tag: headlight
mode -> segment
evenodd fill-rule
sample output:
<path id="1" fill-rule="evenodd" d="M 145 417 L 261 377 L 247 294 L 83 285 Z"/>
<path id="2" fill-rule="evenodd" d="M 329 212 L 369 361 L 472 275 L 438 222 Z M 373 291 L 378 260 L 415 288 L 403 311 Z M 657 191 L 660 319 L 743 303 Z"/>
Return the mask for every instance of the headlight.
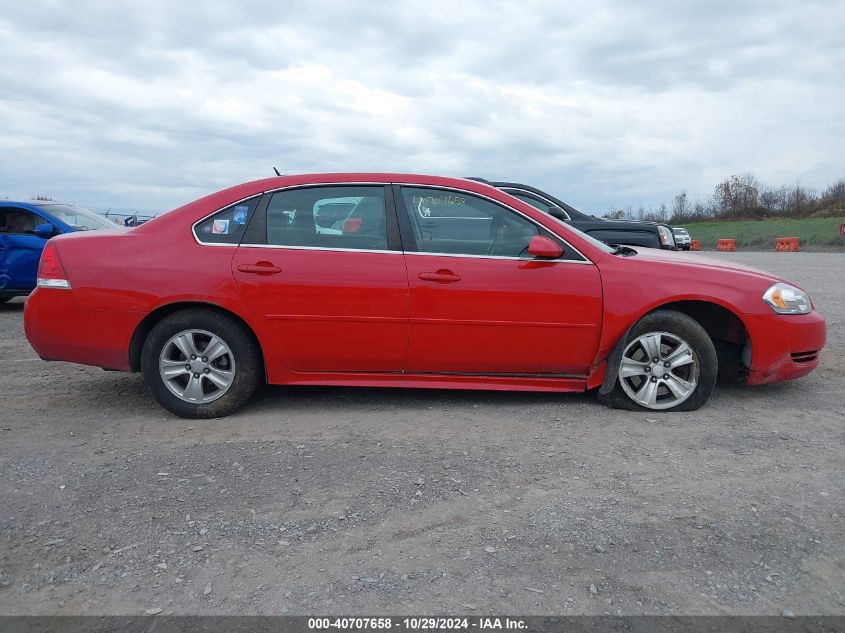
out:
<path id="1" fill-rule="evenodd" d="M 675 246 L 675 242 L 672 233 L 668 227 L 659 224 L 658 229 L 661 245 Z"/>
<path id="2" fill-rule="evenodd" d="M 785 283 L 776 283 L 769 288 L 763 295 L 763 300 L 776 312 L 780 314 L 806 314 L 812 311 L 812 304 L 808 295 L 800 289 Z"/>

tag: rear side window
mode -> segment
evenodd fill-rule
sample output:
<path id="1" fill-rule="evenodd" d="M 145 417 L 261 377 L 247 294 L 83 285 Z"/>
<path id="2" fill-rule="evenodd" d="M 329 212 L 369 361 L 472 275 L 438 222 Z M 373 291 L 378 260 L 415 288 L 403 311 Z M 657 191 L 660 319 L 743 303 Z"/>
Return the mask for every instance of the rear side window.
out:
<path id="1" fill-rule="evenodd" d="M 386 250 L 388 246 L 384 186 L 352 186 L 338 185 L 286 190 L 274 194 L 267 209 L 267 244 L 285 247 L 332 248 L 370 250 Z"/>
<path id="2" fill-rule="evenodd" d="M 196 225 L 194 230 L 196 238 L 202 243 L 219 244 L 239 244 L 242 238 L 248 223 L 261 197 L 257 196 L 248 200 L 236 203 L 218 212 Z"/>

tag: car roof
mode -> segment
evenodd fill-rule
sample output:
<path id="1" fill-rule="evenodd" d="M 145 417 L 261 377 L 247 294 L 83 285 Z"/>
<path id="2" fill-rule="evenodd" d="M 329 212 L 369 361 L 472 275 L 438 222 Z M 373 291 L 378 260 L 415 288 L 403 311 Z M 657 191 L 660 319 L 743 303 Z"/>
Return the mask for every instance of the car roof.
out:
<path id="1" fill-rule="evenodd" d="M 45 206 L 56 205 L 79 207 L 77 204 L 52 200 L 12 200 L 0 199 L 0 205 L 6 204 L 9 205 L 15 205 L 40 208 Z"/>
<path id="2" fill-rule="evenodd" d="M 39 211 L 41 205 L 37 204 L 38 201 L 30 201 L 12 200 L 0 199 L 0 206 L 13 206 L 18 207 L 32 211 Z"/>
<path id="3" fill-rule="evenodd" d="M 191 213 L 198 208 L 204 209 L 208 206 L 220 208 L 239 200 L 265 192 L 278 190 L 290 187 L 342 184 L 407 184 L 425 186 L 454 188 L 489 196 L 498 190 L 490 185 L 462 178 L 416 174 L 385 172 L 334 172 L 326 173 L 290 174 L 265 178 L 242 183 L 214 192 L 165 213 L 138 228 L 143 232 L 151 230 L 156 226 L 169 222 L 169 218 L 184 213 Z"/>

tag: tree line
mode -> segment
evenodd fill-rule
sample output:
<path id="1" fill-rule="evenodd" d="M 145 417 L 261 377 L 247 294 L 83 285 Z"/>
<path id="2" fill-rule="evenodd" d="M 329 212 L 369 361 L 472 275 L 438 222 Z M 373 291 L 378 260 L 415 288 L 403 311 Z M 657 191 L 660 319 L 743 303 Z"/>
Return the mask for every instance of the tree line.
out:
<path id="1" fill-rule="evenodd" d="M 821 191 L 804 186 L 797 182 L 793 185 L 773 187 L 764 184 L 751 173 L 730 176 L 715 186 L 712 194 L 706 199 L 691 200 L 685 190 L 675 196 L 670 206 L 662 204 L 657 208 L 646 208 L 641 205 L 635 209 L 630 206 L 623 210 L 611 210 L 603 216 L 614 220 L 623 218 L 654 221 L 676 224 L 718 219 L 723 220 L 760 219 L 768 217 L 788 218 L 831 217 L 845 215 L 845 179 L 841 179 Z"/>

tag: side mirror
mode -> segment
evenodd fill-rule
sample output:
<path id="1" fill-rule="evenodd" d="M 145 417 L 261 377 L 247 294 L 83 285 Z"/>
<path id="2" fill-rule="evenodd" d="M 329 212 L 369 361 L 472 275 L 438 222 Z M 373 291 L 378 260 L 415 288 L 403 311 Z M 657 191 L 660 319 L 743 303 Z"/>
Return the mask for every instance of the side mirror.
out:
<path id="1" fill-rule="evenodd" d="M 550 206 L 548 211 L 549 215 L 563 221 L 567 221 L 570 219 L 566 213 L 562 208 L 554 206 Z"/>
<path id="2" fill-rule="evenodd" d="M 539 258 L 545 258 L 554 259 L 563 255 L 563 248 L 555 241 L 547 237 L 539 235 L 534 235 L 529 242 L 528 251 L 529 254 Z"/>
<path id="3" fill-rule="evenodd" d="M 38 224 L 34 229 L 33 233 L 37 236 L 44 239 L 48 239 L 53 236 L 55 232 L 55 227 L 51 224 L 45 223 L 43 224 Z"/>

